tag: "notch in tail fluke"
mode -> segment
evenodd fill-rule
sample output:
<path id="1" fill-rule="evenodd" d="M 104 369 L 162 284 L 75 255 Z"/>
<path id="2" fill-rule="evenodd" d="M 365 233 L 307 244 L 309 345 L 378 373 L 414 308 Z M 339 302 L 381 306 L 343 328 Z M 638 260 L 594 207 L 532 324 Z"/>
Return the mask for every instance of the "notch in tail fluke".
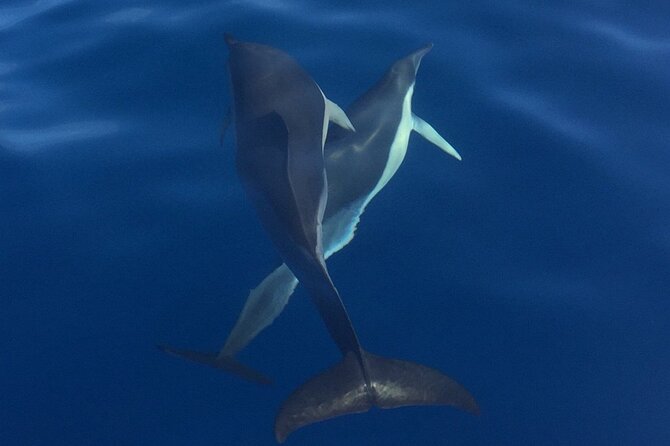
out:
<path id="1" fill-rule="evenodd" d="M 368 385 L 359 362 L 355 354 L 349 352 L 339 363 L 308 381 L 293 392 L 282 405 L 275 420 L 275 435 L 278 442 L 282 443 L 293 431 L 313 423 L 344 415 L 365 412 L 373 407 L 384 408 L 393 408 L 415 405 L 450 405 L 476 415 L 479 415 L 479 408 L 474 398 L 463 386 L 435 369 L 410 362 L 386 358 L 363 352 L 364 361 L 370 385 Z"/>
<path id="2" fill-rule="evenodd" d="M 268 385 L 273 384 L 271 380 L 261 373 L 241 363 L 231 356 L 221 356 L 217 354 L 197 352 L 195 351 L 175 349 L 171 347 L 163 345 L 157 345 L 159 349 L 171 355 L 196 362 L 234 374 L 248 381 L 263 385 Z"/>

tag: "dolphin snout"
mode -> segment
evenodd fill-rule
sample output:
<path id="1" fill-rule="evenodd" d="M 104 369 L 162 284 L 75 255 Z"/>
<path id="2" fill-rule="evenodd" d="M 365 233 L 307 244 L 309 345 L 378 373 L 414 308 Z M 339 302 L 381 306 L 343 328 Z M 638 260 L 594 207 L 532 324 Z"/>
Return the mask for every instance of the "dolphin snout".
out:
<path id="1" fill-rule="evenodd" d="M 415 69 L 418 70 L 422 59 L 433 47 L 433 43 L 428 43 L 422 47 L 412 53 L 407 57 L 412 63 Z"/>

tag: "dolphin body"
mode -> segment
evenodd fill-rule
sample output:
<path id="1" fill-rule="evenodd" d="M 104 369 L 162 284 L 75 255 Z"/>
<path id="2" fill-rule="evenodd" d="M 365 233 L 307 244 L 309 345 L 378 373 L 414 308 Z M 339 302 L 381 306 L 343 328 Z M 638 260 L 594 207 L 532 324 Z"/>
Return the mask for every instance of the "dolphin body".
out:
<path id="1" fill-rule="evenodd" d="M 280 252 L 300 258 L 300 245 L 312 245 L 322 251 L 321 226 L 327 193 L 323 163 L 323 146 L 326 140 L 329 120 L 350 131 L 355 130 L 346 114 L 338 105 L 326 98 L 320 88 L 290 56 L 269 46 L 238 41 L 226 33 L 225 39 L 230 49 L 229 69 L 234 95 L 234 116 L 238 149 L 236 156 L 237 171 L 245 187 L 274 243 L 282 247 Z M 169 354 L 233 373 L 247 380 L 262 384 L 271 384 L 269 378 L 237 361 L 227 351 L 218 355 L 174 348 L 166 345 L 158 345 L 159 349 Z M 296 285 L 293 285 L 280 308 L 275 305 L 271 309 L 256 300 L 264 314 L 273 313 L 272 320 L 280 313 Z M 256 327 L 241 347 L 236 347 L 235 353 L 252 340 L 269 322 L 263 325 L 255 318 L 246 324 Z M 297 282 L 290 270 L 284 266 L 279 282 Z M 233 117 L 229 114 L 224 118 L 223 133 L 227 129 Z M 276 294 L 280 289 L 280 285 L 270 287 Z M 289 228 L 293 232 L 284 232 L 283 228 Z"/>
<path id="2" fill-rule="evenodd" d="M 356 128 L 356 132 L 342 131 L 338 128 L 330 129 L 324 150 L 328 183 L 328 197 L 322 229 L 325 258 L 340 250 L 352 240 L 361 216 L 367 205 L 394 175 L 405 157 L 411 131 L 415 131 L 447 153 L 461 160 L 457 151 L 426 122 L 411 112 L 411 103 L 417 70 L 424 55 L 431 49 L 433 45 L 426 45 L 394 63 L 376 84 L 360 97 L 347 109 L 346 114 Z M 248 380 L 267 385 L 271 381 L 260 373 L 238 362 L 234 356 L 245 347 L 282 312 L 299 281 L 286 264 L 282 264 L 264 279 L 249 295 L 242 311 L 224 346 L 218 354 L 203 353 L 164 347 L 167 352 L 236 374 Z"/>
<path id="3" fill-rule="evenodd" d="M 341 362 L 302 385 L 284 402 L 275 419 L 275 436 L 280 443 L 293 431 L 308 424 L 346 414 L 366 411 L 372 407 L 389 408 L 411 405 L 452 405 L 476 414 L 478 407 L 473 397 L 458 383 L 436 370 L 409 362 L 377 356 L 363 350 L 340 297 L 328 273 L 324 257 L 340 249 L 351 240 L 360 215 L 369 201 L 389 180 L 402 162 L 411 130 L 415 130 L 450 153 L 459 156 L 431 127 L 411 113 L 411 99 L 416 70 L 426 47 L 397 62 L 382 80 L 350 107 L 350 118 L 361 125 L 360 139 L 349 139 L 360 132 L 335 134 L 325 157 L 323 146 L 326 136 L 330 103 L 303 70 L 285 54 L 266 46 L 239 42 L 227 37 L 231 53 L 229 66 L 233 87 L 237 141 L 237 169 L 262 222 L 286 264 L 270 275 L 256 290 L 270 297 L 285 296 L 283 304 L 262 308 L 258 314 L 271 314 L 269 322 L 238 337 L 242 341 L 229 341 L 217 357 L 166 348 L 168 352 L 240 374 L 249 379 L 260 381 L 234 361 L 231 354 L 243 347 L 281 311 L 298 280 L 305 285 L 329 332 L 342 354 Z M 346 187 L 352 180 L 351 162 L 355 162 L 366 141 L 379 134 L 378 146 L 386 146 L 386 155 L 371 156 L 368 166 L 362 165 L 354 187 Z M 384 92 L 399 97 L 399 108 L 383 102 Z M 337 112 L 339 122 L 348 128 L 346 114 Z M 333 185 L 340 184 L 339 188 L 327 187 L 325 166 Z M 377 95 L 378 107 L 365 105 Z M 249 302 L 240 319 L 249 314 Z M 252 315 L 247 321 L 264 320 Z M 375 114 L 386 119 L 370 119 Z"/>

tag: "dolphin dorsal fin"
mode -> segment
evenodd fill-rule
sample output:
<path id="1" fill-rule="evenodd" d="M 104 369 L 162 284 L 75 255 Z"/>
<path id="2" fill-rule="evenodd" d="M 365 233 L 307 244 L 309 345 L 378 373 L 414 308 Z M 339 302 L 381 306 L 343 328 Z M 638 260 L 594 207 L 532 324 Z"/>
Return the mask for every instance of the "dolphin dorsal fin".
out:
<path id="1" fill-rule="evenodd" d="M 459 153 L 428 123 L 413 113 L 413 130 L 415 131 L 428 141 L 435 145 L 460 161 L 462 159 Z"/>
<path id="2" fill-rule="evenodd" d="M 330 121 L 349 131 L 355 131 L 355 128 L 342 108 L 332 101 L 325 97 L 326 109 Z"/>

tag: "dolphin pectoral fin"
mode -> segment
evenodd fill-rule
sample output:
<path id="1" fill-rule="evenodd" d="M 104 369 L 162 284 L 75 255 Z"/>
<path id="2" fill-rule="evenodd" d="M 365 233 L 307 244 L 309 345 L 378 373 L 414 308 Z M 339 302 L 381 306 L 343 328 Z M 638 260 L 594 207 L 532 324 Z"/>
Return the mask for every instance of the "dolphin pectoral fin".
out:
<path id="1" fill-rule="evenodd" d="M 221 352 L 221 356 L 233 356 L 243 349 L 264 329 L 271 324 L 281 313 L 288 302 L 297 285 L 298 281 L 287 266 L 283 264 L 266 277 L 257 287 L 251 290 L 240 315 L 229 335 Z"/>
<path id="2" fill-rule="evenodd" d="M 367 201 L 367 197 L 360 199 L 348 206 L 343 208 L 338 212 L 323 221 L 322 228 L 324 255 L 326 260 L 334 253 L 340 250 L 352 241 L 353 238 Z"/>
<path id="3" fill-rule="evenodd" d="M 337 105 L 337 104 L 326 98 L 325 97 L 326 107 L 326 112 L 328 113 L 329 119 L 332 122 L 347 130 L 355 132 L 355 128 L 342 108 Z"/>
<path id="4" fill-rule="evenodd" d="M 200 363 L 218 369 L 226 371 L 239 376 L 246 380 L 259 384 L 266 385 L 272 384 L 272 381 L 261 373 L 239 362 L 232 356 L 228 356 L 185 350 L 175 349 L 171 347 L 163 345 L 156 346 L 164 352 L 174 356 Z"/>
<path id="5" fill-rule="evenodd" d="M 229 106 L 224 117 L 222 121 L 220 133 L 220 145 L 223 146 L 224 142 L 225 135 L 232 121 L 232 108 L 230 107 Z"/>
<path id="6" fill-rule="evenodd" d="M 248 381 L 263 385 L 272 385 L 272 380 L 263 374 L 240 362 L 232 356 L 227 356 L 217 355 L 214 367 L 236 375 Z"/>
<path id="7" fill-rule="evenodd" d="M 476 415 L 479 415 L 479 408 L 474 398 L 463 386 L 437 370 L 411 362 L 381 357 L 363 351 L 363 358 L 368 373 L 369 385 L 367 383 L 356 355 L 350 351 L 339 363 L 308 381 L 292 393 L 282 405 L 275 419 L 275 435 L 278 442 L 282 443 L 293 431 L 313 423 L 337 417 L 342 415 L 367 412 L 372 406 L 384 409 L 415 405 L 450 405 Z"/>
<path id="8" fill-rule="evenodd" d="M 462 159 L 459 153 L 428 123 L 413 113 L 413 130 L 420 134 L 425 139 L 460 161 Z"/>

